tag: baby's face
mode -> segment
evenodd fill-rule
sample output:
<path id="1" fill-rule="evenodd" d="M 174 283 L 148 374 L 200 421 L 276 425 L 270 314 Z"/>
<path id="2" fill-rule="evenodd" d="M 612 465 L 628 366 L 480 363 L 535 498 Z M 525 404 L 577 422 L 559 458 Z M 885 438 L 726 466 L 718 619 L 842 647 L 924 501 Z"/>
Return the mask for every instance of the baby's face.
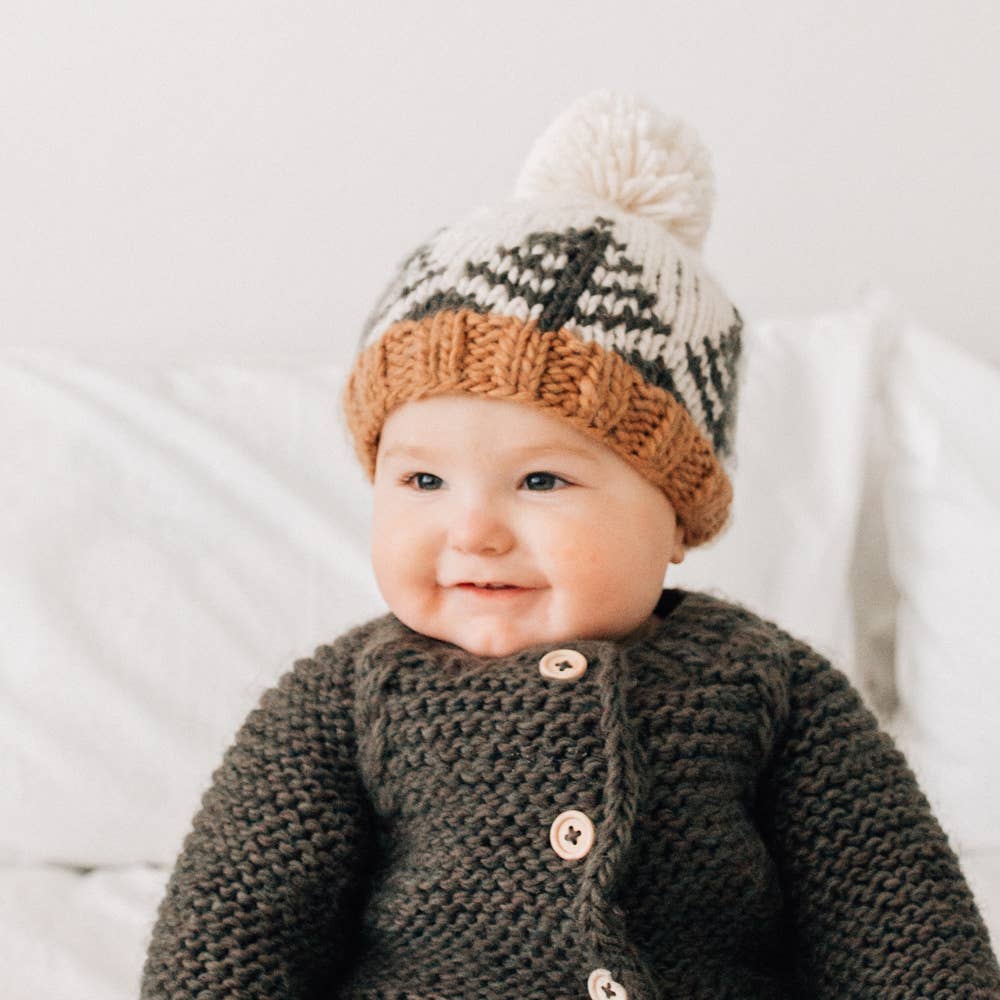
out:
<path id="1" fill-rule="evenodd" d="M 468 395 L 452 395 L 407 402 L 389 415 L 382 430 L 376 464 L 371 554 L 379 589 L 391 611 L 408 627 L 482 656 L 506 656 L 530 645 L 582 638 L 619 638 L 646 623 L 659 597 L 668 564 L 684 558 L 683 531 L 666 496 L 606 445 L 595 442 L 563 421 L 524 404 Z M 518 589 L 489 591 L 472 585 L 485 582 L 512 584 Z"/>

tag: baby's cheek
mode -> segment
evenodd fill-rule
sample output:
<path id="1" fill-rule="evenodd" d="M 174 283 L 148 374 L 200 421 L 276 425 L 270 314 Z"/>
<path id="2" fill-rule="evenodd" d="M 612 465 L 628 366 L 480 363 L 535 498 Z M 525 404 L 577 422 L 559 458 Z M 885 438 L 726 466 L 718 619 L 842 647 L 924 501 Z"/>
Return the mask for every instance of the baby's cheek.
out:
<path id="1" fill-rule="evenodd" d="M 582 589 L 604 593 L 610 588 L 621 592 L 639 585 L 650 573 L 650 566 L 653 561 L 651 546 L 622 524 L 589 521 L 585 526 L 562 535 L 558 543 L 558 563 L 562 569 L 564 578 L 571 579 Z"/>
<path id="2" fill-rule="evenodd" d="M 577 579 L 600 576 L 604 559 L 600 545 L 595 543 L 594 528 L 586 531 L 566 530 L 550 540 L 549 548 L 553 570 L 558 570 L 562 576 L 571 575 Z"/>

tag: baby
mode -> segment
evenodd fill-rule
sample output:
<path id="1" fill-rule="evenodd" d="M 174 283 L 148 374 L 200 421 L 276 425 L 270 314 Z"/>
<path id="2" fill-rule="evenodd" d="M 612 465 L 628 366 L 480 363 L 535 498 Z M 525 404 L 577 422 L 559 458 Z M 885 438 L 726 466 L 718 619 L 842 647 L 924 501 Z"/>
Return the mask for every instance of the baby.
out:
<path id="1" fill-rule="evenodd" d="M 1000 998 L 1000 970 L 959 863 L 905 760 L 841 672 L 804 642 L 733 601 L 663 585 L 669 566 L 725 528 L 732 498 L 730 476 L 743 320 L 700 261 L 713 192 L 707 153 L 692 130 L 636 98 L 604 91 L 582 98 L 555 121 L 531 150 L 511 201 L 438 230 L 407 257 L 368 320 L 344 396 L 345 418 L 373 490 L 372 561 L 389 613 L 355 626 L 292 666 L 246 718 L 205 793 L 158 910 L 141 983 L 146 1000 L 364 1000 L 657 1000 L 669 998 Z"/>

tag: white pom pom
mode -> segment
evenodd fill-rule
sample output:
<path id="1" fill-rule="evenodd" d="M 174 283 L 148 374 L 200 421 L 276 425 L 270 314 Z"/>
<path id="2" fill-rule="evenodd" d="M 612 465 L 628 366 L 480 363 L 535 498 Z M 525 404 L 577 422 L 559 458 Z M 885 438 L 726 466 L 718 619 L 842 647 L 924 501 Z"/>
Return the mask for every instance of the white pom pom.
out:
<path id="1" fill-rule="evenodd" d="M 537 140 L 525 160 L 515 186 L 515 198 L 557 193 L 594 195 L 617 204 L 625 211 L 654 219 L 685 244 L 700 252 L 709 227 L 715 190 L 709 155 L 693 128 L 680 119 L 669 117 L 635 96 L 602 89 L 579 99 L 558 117 Z"/>

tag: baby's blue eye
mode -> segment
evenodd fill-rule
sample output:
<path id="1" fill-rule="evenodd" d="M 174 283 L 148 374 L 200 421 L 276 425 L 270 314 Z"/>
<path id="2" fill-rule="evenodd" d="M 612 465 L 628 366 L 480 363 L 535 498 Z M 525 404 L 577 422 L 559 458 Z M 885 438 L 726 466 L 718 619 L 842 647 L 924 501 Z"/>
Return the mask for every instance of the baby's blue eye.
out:
<path id="1" fill-rule="evenodd" d="M 415 473 L 408 477 L 407 481 L 416 481 L 418 489 L 421 489 L 420 482 L 425 481 L 429 479 L 435 481 L 439 484 L 441 483 L 440 478 L 432 474 L 424 473 Z M 436 489 L 438 487 L 432 487 L 432 489 Z"/>
<path id="2" fill-rule="evenodd" d="M 528 474 L 525 478 L 525 482 L 531 480 L 540 478 L 544 480 L 551 481 L 557 480 L 561 482 L 567 482 L 560 477 L 550 473 L 544 472 L 535 472 Z M 532 490 L 535 491 L 549 491 L 544 489 L 540 490 Z"/>
<path id="3" fill-rule="evenodd" d="M 425 492 L 435 491 L 440 488 L 443 481 L 437 475 L 421 472 L 406 475 L 401 482 L 405 485 L 413 484 L 418 491 Z M 526 475 L 522 481 L 526 484 L 532 483 L 540 488 L 534 489 L 529 485 L 529 491 L 536 492 L 547 492 L 552 491 L 552 485 L 557 482 L 569 485 L 563 478 L 549 472 L 534 472 Z"/>

